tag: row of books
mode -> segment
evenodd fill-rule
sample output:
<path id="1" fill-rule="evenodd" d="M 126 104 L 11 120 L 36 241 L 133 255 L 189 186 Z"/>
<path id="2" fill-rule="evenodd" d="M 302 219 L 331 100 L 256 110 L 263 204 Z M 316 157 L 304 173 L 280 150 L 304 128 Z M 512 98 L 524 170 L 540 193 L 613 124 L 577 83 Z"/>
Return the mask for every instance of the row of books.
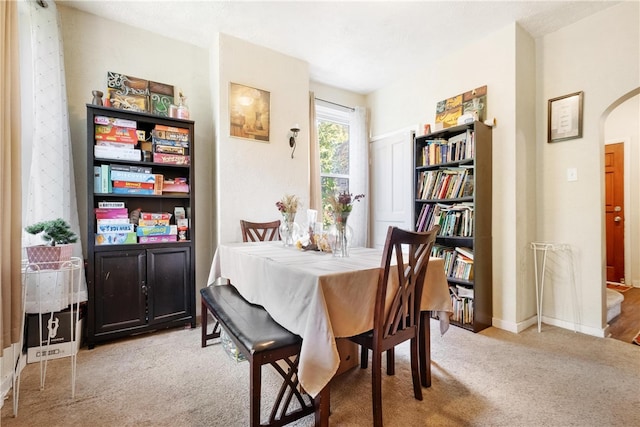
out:
<path id="1" fill-rule="evenodd" d="M 437 244 L 435 244 L 432 249 L 431 256 L 442 258 L 444 261 L 444 268 L 446 276 L 449 277 L 469 281 L 473 281 L 473 252 L 470 248 L 462 247 L 456 247 L 454 248 Z"/>
<path id="2" fill-rule="evenodd" d="M 416 230 L 420 232 L 424 232 L 431 229 L 434 225 L 438 224 L 442 227 L 439 232 L 439 236 L 449 236 L 472 237 L 474 229 L 474 210 L 473 203 L 468 203 L 464 202 L 456 204 L 428 203 L 423 204 L 416 223 Z"/>
<path id="3" fill-rule="evenodd" d="M 132 194 L 157 195 L 171 193 L 189 193 L 189 186 L 187 182 L 187 178 L 181 178 L 165 179 L 164 175 L 160 174 L 153 174 L 150 167 L 130 165 L 104 164 L 98 166 L 94 166 L 94 193 Z"/>
<path id="4" fill-rule="evenodd" d="M 95 245 L 102 245 L 148 243 L 161 243 L 178 241 L 178 224 L 170 224 L 172 214 L 164 212 L 160 213 L 152 212 L 136 212 L 137 220 L 133 220 L 123 202 L 99 202 L 99 206 L 94 211 L 96 218 L 96 224 Z M 182 240 L 186 239 L 186 233 L 182 233 Z"/>
<path id="5" fill-rule="evenodd" d="M 190 145 L 190 138 L 188 129 L 167 126 L 156 124 L 152 132 L 152 145 L 151 150 L 153 153 L 153 162 L 158 163 L 181 165 L 190 165 L 190 159 L 189 151 Z"/>
<path id="6" fill-rule="evenodd" d="M 473 324 L 474 308 L 473 289 L 468 289 L 460 286 L 454 287 L 450 286 L 450 292 L 453 309 L 453 314 L 450 319 L 453 321 L 464 324 Z"/>
<path id="7" fill-rule="evenodd" d="M 473 166 L 461 166 L 435 170 L 424 171 L 420 172 L 418 176 L 416 197 L 423 200 L 442 199 L 448 199 L 472 196 L 474 180 L 473 171 Z"/>
<path id="8" fill-rule="evenodd" d="M 190 157 L 189 153 L 190 137 L 188 129 L 156 124 L 151 133 L 151 142 L 148 142 L 144 130 L 138 130 L 136 121 L 100 116 L 96 116 L 94 121 L 95 129 L 95 137 L 94 156 L 99 159 L 141 161 L 142 151 L 153 153 L 152 162 L 158 163 L 190 166 Z"/>
<path id="9" fill-rule="evenodd" d="M 473 158 L 475 154 L 475 135 L 472 130 L 468 130 L 464 133 L 458 134 L 447 139 L 442 138 L 438 138 L 431 140 L 427 140 L 425 145 L 420 152 L 421 158 L 418 164 L 423 166 L 427 166 L 459 161 Z"/>

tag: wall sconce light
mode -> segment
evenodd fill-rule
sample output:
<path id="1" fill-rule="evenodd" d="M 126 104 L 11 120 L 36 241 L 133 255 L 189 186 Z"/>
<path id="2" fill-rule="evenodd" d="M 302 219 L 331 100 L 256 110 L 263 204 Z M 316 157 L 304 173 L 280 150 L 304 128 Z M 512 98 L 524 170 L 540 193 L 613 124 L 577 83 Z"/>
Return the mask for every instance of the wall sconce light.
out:
<path id="1" fill-rule="evenodd" d="M 289 144 L 292 149 L 291 157 L 293 160 L 296 146 L 296 139 L 300 130 L 299 126 L 300 125 L 296 124 L 290 129 L 290 133 Z"/>

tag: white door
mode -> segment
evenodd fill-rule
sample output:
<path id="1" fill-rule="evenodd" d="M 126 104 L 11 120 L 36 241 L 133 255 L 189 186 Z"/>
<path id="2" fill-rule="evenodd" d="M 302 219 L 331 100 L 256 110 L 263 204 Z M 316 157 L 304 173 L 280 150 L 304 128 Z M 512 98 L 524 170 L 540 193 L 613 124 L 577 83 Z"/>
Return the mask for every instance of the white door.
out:
<path id="1" fill-rule="evenodd" d="M 372 246 L 381 249 L 384 245 L 388 227 L 393 226 L 413 231 L 412 211 L 413 191 L 412 179 L 413 173 L 412 159 L 413 135 L 413 130 L 402 130 L 373 140 L 370 145 L 371 161 L 370 181 L 372 198 L 371 203 L 371 238 Z"/>

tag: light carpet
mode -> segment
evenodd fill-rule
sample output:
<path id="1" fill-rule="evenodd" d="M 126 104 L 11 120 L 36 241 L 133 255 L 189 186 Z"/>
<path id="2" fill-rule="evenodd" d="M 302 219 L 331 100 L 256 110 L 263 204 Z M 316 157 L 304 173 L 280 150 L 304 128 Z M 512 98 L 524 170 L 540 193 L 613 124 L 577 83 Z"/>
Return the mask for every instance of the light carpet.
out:
<path id="1" fill-rule="evenodd" d="M 433 381 L 430 389 L 424 389 L 424 401 L 413 400 L 407 345 L 399 346 L 396 357 L 396 376 L 383 375 L 383 414 L 386 427 L 429 426 L 620 426 L 640 425 L 640 392 L 640 347 L 612 339 L 593 337 L 546 325 L 540 334 L 533 326 L 519 335 L 492 328 L 476 334 L 454 327 L 440 337 L 436 323 L 432 322 Z M 2 426 L 244 426 L 248 425 L 249 379 L 247 362 L 233 362 L 218 344 L 200 348 L 200 328 L 163 331 L 100 345 L 93 350 L 81 349 L 78 356 L 78 371 L 75 400 L 71 399 L 69 358 L 50 361 L 44 390 L 39 390 L 39 364 L 29 364 L 23 372 L 18 417 L 13 419 L 11 396 L 3 403 Z M 370 370 L 357 367 L 334 379 L 331 390 L 331 426 L 371 426 Z M 263 374 L 265 394 L 274 394 L 276 375 L 270 368 Z M 314 425 L 311 416 L 291 425 L 299 427 Z"/>

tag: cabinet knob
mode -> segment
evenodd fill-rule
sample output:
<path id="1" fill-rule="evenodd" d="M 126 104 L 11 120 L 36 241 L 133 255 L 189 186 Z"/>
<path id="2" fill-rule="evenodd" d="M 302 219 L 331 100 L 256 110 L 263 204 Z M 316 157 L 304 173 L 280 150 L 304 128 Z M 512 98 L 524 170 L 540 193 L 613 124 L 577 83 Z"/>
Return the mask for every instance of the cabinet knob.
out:
<path id="1" fill-rule="evenodd" d="M 141 288 L 141 290 L 144 295 L 148 295 L 148 288 L 144 282 L 143 281 Z"/>
<path id="2" fill-rule="evenodd" d="M 614 222 L 619 222 L 621 221 L 621 217 L 620 216 L 616 216 L 614 219 Z"/>

